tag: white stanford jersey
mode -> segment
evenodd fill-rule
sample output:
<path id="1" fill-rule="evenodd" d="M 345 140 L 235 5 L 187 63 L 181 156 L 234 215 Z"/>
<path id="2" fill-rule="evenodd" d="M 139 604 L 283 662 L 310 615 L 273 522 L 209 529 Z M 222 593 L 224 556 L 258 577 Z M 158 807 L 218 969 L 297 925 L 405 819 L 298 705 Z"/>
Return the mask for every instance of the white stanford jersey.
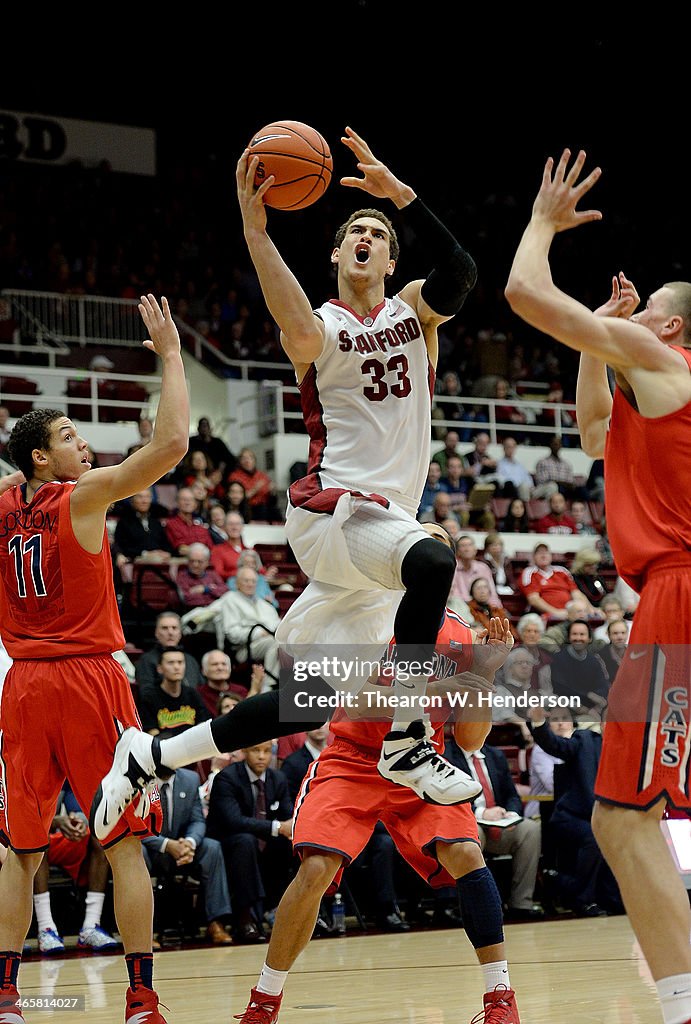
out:
<path id="1" fill-rule="evenodd" d="M 302 410 L 310 440 L 308 475 L 290 486 L 290 504 L 316 512 L 332 512 L 341 489 L 378 495 L 397 504 L 415 518 L 429 465 L 429 443 L 431 435 L 431 399 L 434 387 L 434 370 L 429 361 L 423 330 L 414 309 L 397 296 L 385 299 L 363 319 L 341 301 L 331 300 L 315 311 L 325 324 L 325 339 L 321 355 L 312 364 L 300 384 Z"/>

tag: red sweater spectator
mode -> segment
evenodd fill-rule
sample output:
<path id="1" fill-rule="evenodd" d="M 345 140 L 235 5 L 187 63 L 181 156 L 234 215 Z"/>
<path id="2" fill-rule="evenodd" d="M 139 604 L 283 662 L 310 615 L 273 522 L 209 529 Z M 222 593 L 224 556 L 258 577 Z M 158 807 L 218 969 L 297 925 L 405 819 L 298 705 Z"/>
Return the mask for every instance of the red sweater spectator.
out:
<path id="1" fill-rule="evenodd" d="M 578 530 L 575 521 L 566 513 L 566 499 L 559 491 L 549 496 L 550 512 L 537 521 L 536 528 L 537 532 L 541 533 L 567 535 L 572 534 L 577 534 Z"/>
<path id="2" fill-rule="evenodd" d="M 264 472 L 257 468 L 255 453 L 249 448 L 243 448 L 240 452 L 238 458 L 238 465 L 228 477 L 229 482 L 238 481 L 244 486 L 247 500 L 252 511 L 253 519 L 263 518 L 272 504 L 274 486 L 270 477 Z"/>
<path id="3" fill-rule="evenodd" d="M 228 536 L 227 540 L 214 546 L 211 552 L 211 566 L 224 581 L 236 575 L 239 557 L 243 551 L 248 550 L 248 546 L 242 541 L 242 530 L 244 522 L 241 516 L 235 512 L 230 512 L 226 515 L 225 524 L 225 529 Z"/>
<path id="4" fill-rule="evenodd" d="M 178 493 L 177 512 L 167 520 L 166 529 L 166 534 L 175 554 L 179 556 L 186 556 L 190 545 L 196 543 L 209 544 L 209 533 L 201 518 L 195 512 L 197 504 L 195 496 L 189 488 L 181 488 Z"/>
<path id="5" fill-rule="evenodd" d="M 548 618 L 565 619 L 569 616 L 565 606 L 575 595 L 580 593 L 571 573 L 564 566 L 552 565 L 552 553 L 546 544 L 542 543 L 536 546 L 533 553 L 533 564 L 526 567 L 521 575 L 520 586 L 531 609 Z"/>

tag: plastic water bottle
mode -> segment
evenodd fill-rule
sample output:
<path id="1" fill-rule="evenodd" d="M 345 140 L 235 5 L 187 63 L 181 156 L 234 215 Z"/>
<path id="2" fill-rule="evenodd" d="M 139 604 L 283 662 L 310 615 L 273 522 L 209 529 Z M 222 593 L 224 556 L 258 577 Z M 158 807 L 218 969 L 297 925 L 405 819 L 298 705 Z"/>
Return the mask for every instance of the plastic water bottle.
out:
<path id="1" fill-rule="evenodd" d="M 333 931 L 337 934 L 342 935 L 346 933 L 346 915 L 344 902 L 341 894 L 337 893 L 334 898 L 332 909 L 332 923 Z"/>

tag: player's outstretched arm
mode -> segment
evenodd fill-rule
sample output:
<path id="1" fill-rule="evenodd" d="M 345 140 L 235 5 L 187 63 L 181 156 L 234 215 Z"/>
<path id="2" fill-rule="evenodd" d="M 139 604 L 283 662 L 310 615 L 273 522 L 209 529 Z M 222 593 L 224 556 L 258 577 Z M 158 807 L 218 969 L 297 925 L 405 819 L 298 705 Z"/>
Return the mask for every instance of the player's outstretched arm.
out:
<path id="1" fill-rule="evenodd" d="M 141 297 L 139 310 L 151 338 L 143 343 L 160 357 L 162 368 L 161 392 L 153 437 L 149 443 L 116 466 L 91 470 L 80 478 L 70 502 L 73 514 L 86 514 L 107 508 L 112 502 L 125 498 L 152 485 L 179 463 L 188 448 L 190 414 L 188 391 L 180 348 L 180 339 L 166 298 L 162 298 L 160 306 L 153 294 Z"/>
<path id="2" fill-rule="evenodd" d="M 677 363 L 674 354 L 664 348 L 647 328 L 627 320 L 597 316 L 585 306 L 556 287 L 551 276 L 549 253 L 554 236 L 559 233 L 602 218 L 599 210 L 578 210 L 578 204 L 600 178 L 600 167 L 580 179 L 587 154 L 581 150 L 570 167 L 571 151 L 565 148 L 557 165 L 551 157 L 546 161 L 541 185 L 535 200 L 530 221 L 518 246 L 505 290 L 506 297 L 513 311 L 531 325 L 576 350 L 590 354 L 617 368 L 636 367 L 649 370 L 670 369 Z"/>
<path id="3" fill-rule="evenodd" d="M 14 486 L 22 484 L 26 482 L 24 475 L 21 471 L 17 470 L 0 478 L 0 495 Z"/>
<path id="4" fill-rule="evenodd" d="M 239 159 L 236 170 L 236 182 L 245 238 L 260 284 L 267 308 L 281 330 L 281 344 L 294 365 L 309 364 L 319 357 L 323 346 L 323 326 L 313 313 L 310 301 L 296 278 L 283 259 L 267 233 L 267 213 L 263 198 L 275 179 L 270 175 L 259 188 L 255 187 L 254 179 L 259 160 L 258 156 L 250 157 L 247 148 Z"/>
<path id="5" fill-rule="evenodd" d="M 358 169 L 364 177 L 348 176 L 341 178 L 341 184 L 362 189 L 376 198 L 388 198 L 399 209 L 421 243 L 425 246 L 434 265 L 426 279 L 409 282 L 400 292 L 402 298 L 415 308 L 423 325 L 435 326 L 449 319 L 459 311 L 477 279 L 477 269 L 473 260 L 452 234 L 425 205 L 412 188 L 398 179 L 388 167 L 374 155 L 368 144 L 352 128 L 347 127 L 341 141 L 356 157 Z"/>

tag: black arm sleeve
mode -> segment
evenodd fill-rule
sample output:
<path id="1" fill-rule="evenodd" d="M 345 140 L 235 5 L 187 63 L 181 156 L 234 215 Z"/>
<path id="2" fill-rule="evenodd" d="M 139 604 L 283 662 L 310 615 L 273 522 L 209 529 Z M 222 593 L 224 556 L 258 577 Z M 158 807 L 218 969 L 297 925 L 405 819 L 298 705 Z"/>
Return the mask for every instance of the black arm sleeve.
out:
<path id="1" fill-rule="evenodd" d="M 431 250 L 435 262 L 422 287 L 421 294 L 426 303 L 440 316 L 452 316 L 460 310 L 466 297 L 475 285 L 477 278 L 477 270 L 474 260 L 458 242 L 453 235 L 417 196 L 409 205 L 399 211 L 421 242 Z"/>

